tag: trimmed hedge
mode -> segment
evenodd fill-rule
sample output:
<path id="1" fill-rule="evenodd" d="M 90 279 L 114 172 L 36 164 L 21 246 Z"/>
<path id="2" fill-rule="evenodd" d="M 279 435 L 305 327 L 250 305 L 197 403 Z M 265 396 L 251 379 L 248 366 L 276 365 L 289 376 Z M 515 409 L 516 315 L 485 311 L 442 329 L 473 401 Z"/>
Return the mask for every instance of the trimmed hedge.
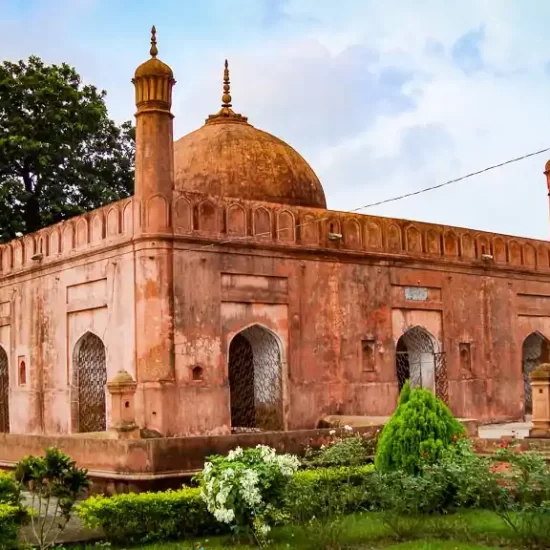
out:
<path id="1" fill-rule="evenodd" d="M 200 489 L 185 487 L 179 490 L 156 492 L 122 494 L 111 497 L 97 496 L 89 498 L 77 506 L 76 512 L 85 525 L 90 528 L 101 528 L 107 540 L 128 544 L 148 543 L 227 533 L 230 526 L 218 522 L 206 509 L 206 505 L 200 496 Z M 314 513 L 315 502 L 309 502 L 309 508 L 305 509 L 305 499 L 298 496 L 322 490 L 336 492 L 344 486 L 349 489 L 350 485 L 361 485 L 373 467 L 369 466 L 333 468 L 300 471 L 294 475 L 285 499 L 285 505 L 289 514 L 295 518 L 298 509 L 304 518 L 309 513 Z"/>
<path id="2" fill-rule="evenodd" d="M 200 489 L 185 487 L 179 490 L 171 490 L 164 492 L 151 492 L 122 494 L 111 497 L 98 496 L 90 497 L 76 507 L 77 514 L 86 526 L 93 529 L 100 528 L 108 540 L 130 544 L 183 539 L 189 537 L 207 534 L 219 534 L 227 531 L 227 526 L 216 521 L 214 517 L 207 511 L 206 506 L 200 496 Z"/>
<path id="3" fill-rule="evenodd" d="M 374 508 L 377 504 L 376 490 L 373 465 L 322 468 L 297 472 L 287 488 L 285 495 L 285 511 L 296 523 L 307 522 L 313 518 L 336 512 L 343 514 L 356 512 L 360 509 Z"/>

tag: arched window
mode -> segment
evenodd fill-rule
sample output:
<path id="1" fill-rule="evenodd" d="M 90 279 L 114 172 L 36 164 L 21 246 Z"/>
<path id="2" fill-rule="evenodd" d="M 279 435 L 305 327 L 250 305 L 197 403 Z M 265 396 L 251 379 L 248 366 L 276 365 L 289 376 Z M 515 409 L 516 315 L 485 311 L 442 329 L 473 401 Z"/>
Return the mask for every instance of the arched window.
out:
<path id="1" fill-rule="evenodd" d="M 233 431 L 256 431 L 283 430 L 282 372 L 281 351 L 277 338 L 268 330 L 257 324 L 244 330 L 235 336 L 231 342 L 229 349 L 229 377 L 231 412 L 231 423 Z"/>
<path id="2" fill-rule="evenodd" d="M 522 348 L 522 370 L 524 382 L 524 415 L 532 415 L 532 394 L 529 374 L 540 364 L 549 361 L 550 342 L 539 332 L 533 332 L 524 340 Z"/>
<path id="3" fill-rule="evenodd" d="M 0 432 L 9 433 L 9 379 L 8 356 L 5 350 L 0 345 Z"/>
<path id="4" fill-rule="evenodd" d="M 436 348 L 434 337 L 421 327 L 413 327 L 405 332 L 398 341 L 396 355 L 396 367 L 399 386 L 400 390 L 408 378 L 412 387 L 421 387 L 433 390 L 435 389 L 435 354 Z"/>
<path id="5" fill-rule="evenodd" d="M 101 339 L 89 332 L 80 338 L 75 346 L 73 356 L 73 430 L 80 432 L 98 432 L 106 430 L 106 385 L 107 381 L 106 362 L 106 349 Z"/>
<path id="6" fill-rule="evenodd" d="M 396 350 L 396 372 L 400 391 L 406 380 L 410 381 L 411 387 L 420 387 L 431 390 L 444 402 L 448 402 L 448 384 L 445 354 L 439 350 L 439 345 L 435 337 L 422 327 L 417 326 L 409 329 L 398 339 Z"/>

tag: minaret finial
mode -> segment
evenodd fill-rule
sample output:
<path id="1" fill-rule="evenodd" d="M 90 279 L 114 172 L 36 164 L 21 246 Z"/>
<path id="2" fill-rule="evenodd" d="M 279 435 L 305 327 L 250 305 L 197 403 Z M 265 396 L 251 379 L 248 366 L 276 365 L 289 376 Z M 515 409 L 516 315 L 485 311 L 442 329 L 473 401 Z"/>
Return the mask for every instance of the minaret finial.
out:
<path id="1" fill-rule="evenodd" d="M 157 42 L 156 35 L 156 28 L 153 24 L 151 31 L 151 42 L 150 55 L 155 58 L 158 54 Z"/>
<path id="2" fill-rule="evenodd" d="M 229 74 L 228 61 L 226 58 L 224 65 L 224 71 L 222 103 L 222 108 L 230 108 L 232 99 L 230 93 L 230 81 Z"/>

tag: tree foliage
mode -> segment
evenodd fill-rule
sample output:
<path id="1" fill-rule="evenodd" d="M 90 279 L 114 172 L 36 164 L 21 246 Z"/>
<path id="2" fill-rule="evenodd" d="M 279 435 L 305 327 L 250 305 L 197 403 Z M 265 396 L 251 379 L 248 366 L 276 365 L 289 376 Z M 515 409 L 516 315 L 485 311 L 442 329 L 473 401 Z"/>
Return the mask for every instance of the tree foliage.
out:
<path id="1" fill-rule="evenodd" d="M 133 188 L 134 148 L 135 131 L 130 121 L 118 126 L 108 116 L 105 100 L 106 92 L 84 84 L 75 69 L 64 63 L 60 65 L 45 65 L 39 57 L 31 56 L 28 60 L 15 63 L 6 61 L 0 64 L 0 241 L 12 239 L 17 232 L 31 232 L 130 195 Z"/>
<path id="2" fill-rule="evenodd" d="M 447 448 L 459 437 L 464 435 L 465 431 L 461 423 L 456 420 L 446 405 L 428 390 L 419 388 L 411 389 L 408 382 L 403 387 L 400 397 L 398 406 L 390 419 L 383 429 L 378 442 L 375 464 L 377 470 L 384 472 L 402 470 L 413 475 L 419 472 L 423 464 L 436 462 L 440 457 L 443 450 Z"/>

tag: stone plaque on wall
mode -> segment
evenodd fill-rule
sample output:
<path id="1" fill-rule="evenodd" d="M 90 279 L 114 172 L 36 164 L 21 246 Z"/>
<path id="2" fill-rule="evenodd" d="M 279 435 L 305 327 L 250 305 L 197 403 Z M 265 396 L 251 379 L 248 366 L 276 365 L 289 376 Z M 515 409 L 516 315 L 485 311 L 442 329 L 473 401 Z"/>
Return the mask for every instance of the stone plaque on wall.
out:
<path id="1" fill-rule="evenodd" d="M 423 287 L 405 287 L 405 299 L 415 301 L 424 301 L 428 300 L 428 289 Z"/>

